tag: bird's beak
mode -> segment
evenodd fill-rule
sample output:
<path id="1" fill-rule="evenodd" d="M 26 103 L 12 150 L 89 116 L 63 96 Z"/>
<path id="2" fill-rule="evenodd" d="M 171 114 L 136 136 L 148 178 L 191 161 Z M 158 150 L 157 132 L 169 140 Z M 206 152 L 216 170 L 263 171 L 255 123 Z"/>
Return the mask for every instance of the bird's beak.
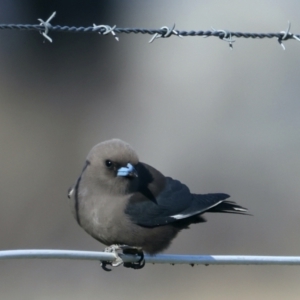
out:
<path id="1" fill-rule="evenodd" d="M 126 177 L 138 177 L 138 174 L 136 170 L 133 166 L 132 164 L 128 163 L 126 167 L 123 167 L 119 168 L 117 172 L 117 176 Z"/>

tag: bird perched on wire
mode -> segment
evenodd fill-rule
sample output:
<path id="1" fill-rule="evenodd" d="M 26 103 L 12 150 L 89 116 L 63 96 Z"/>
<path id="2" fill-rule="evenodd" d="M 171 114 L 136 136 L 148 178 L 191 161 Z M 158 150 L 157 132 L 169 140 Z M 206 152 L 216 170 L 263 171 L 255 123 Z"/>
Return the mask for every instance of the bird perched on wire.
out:
<path id="1" fill-rule="evenodd" d="M 180 230 L 188 228 L 189 224 L 205 222 L 202 213 L 209 212 L 247 214 L 247 209 L 231 201 L 225 200 L 230 196 L 224 193 L 202 194 L 192 194 L 188 187 L 177 180 L 165 176 L 156 169 L 145 163 L 140 162 L 136 153 L 130 145 L 119 139 L 113 139 L 98 144 L 92 148 L 86 159 L 82 172 L 74 186 L 69 189 L 68 196 L 71 200 L 72 211 L 79 225 L 95 239 L 108 246 L 104 251 L 115 252 L 121 249 L 125 253 L 139 254 L 141 258 L 138 263 L 123 263 L 126 267 L 139 268 L 144 267 L 143 251 L 152 254 L 159 253 L 167 248 Z M 113 263 L 103 262 L 102 267 L 108 271 L 107 264 L 118 266 L 124 262 L 118 254 L 116 259 Z"/>

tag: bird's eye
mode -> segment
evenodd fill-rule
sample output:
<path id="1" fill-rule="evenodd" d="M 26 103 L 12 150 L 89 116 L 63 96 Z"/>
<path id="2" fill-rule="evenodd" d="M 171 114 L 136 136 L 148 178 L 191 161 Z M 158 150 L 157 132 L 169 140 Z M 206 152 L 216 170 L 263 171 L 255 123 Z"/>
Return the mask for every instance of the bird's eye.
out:
<path id="1" fill-rule="evenodd" d="M 108 168 L 110 168 L 114 165 L 113 164 L 111 160 L 107 160 L 106 159 L 105 164 Z"/>

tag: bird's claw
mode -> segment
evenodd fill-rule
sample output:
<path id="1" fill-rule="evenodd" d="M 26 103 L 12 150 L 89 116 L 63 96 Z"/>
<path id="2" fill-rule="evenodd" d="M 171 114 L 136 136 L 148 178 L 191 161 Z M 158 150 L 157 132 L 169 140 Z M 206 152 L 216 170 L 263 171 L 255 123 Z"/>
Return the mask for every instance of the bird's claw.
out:
<path id="1" fill-rule="evenodd" d="M 125 268 L 139 269 L 143 268 L 145 265 L 144 252 L 143 254 L 142 248 L 135 247 L 131 247 L 126 245 L 112 245 L 110 246 L 105 248 L 104 252 L 114 253 L 116 256 L 115 260 L 111 262 L 103 261 L 101 262 L 101 266 L 103 270 L 107 271 L 111 271 L 111 269 L 107 267 L 108 265 L 113 267 L 117 267 L 123 264 Z M 122 250 L 123 254 L 136 255 L 140 256 L 140 259 L 136 262 L 124 262 L 120 256 L 119 255 L 118 250 Z"/>
<path id="2" fill-rule="evenodd" d="M 104 252 L 107 252 L 115 254 L 116 258 L 112 262 L 102 261 L 101 264 L 102 269 L 106 271 L 111 271 L 111 269 L 107 267 L 108 265 L 113 267 L 117 267 L 124 263 L 123 262 L 122 258 L 119 255 L 117 251 L 121 249 L 122 249 L 120 245 L 112 245 L 110 246 L 105 248 Z"/>
<path id="3" fill-rule="evenodd" d="M 108 265 L 112 265 L 111 264 L 110 262 L 103 261 L 99 262 L 101 263 L 101 266 L 104 271 L 110 272 L 112 270 L 106 266 Z"/>
<path id="4" fill-rule="evenodd" d="M 134 247 L 129 247 L 125 249 L 123 249 L 123 254 L 137 255 L 141 258 L 136 262 L 126 262 L 124 263 L 124 267 L 128 268 L 137 269 L 142 269 L 145 265 L 144 252 L 143 254 L 142 248 Z"/>

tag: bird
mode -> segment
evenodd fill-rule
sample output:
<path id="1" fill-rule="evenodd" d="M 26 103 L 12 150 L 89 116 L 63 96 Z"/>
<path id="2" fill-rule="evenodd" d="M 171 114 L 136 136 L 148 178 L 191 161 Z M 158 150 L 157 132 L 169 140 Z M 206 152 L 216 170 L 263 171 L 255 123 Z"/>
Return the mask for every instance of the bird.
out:
<path id="1" fill-rule="evenodd" d="M 173 240 L 182 229 L 188 229 L 191 224 L 206 222 L 203 214 L 207 212 L 218 213 L 248 214 L 248 210 L 232 201 L 227 200 L 230 196 L 224 193 L 195 194 L 190 192 L 189 188 L 178 180 L 165 176 L 159 171 L 146 163 L 140 162 L 137 153 L 129 144 L 119 139 L 111 139 L 95 145 L 90 151 L 85 161 L 83 169 L 78 179 L 68 192 L 72 212 L 78 224 L 91 236 L 106 246 L 105 251 L 116 253 L 117 250 L 122 249 L 124 253 L 137 253 L 144 259 L 143 252 L 153 255 L 161 252 L 168 248 Z M 141 259 L 138 263 L 126 264 L 127 267 L 140 268 L 145 264 Z M 123 261 L 118 255 L 116 261 L 110 264 L 114 266 L 122 265 Z M 106 266 L 109 262 L 103 262 L 102 268 L 109 270 Z"/>

